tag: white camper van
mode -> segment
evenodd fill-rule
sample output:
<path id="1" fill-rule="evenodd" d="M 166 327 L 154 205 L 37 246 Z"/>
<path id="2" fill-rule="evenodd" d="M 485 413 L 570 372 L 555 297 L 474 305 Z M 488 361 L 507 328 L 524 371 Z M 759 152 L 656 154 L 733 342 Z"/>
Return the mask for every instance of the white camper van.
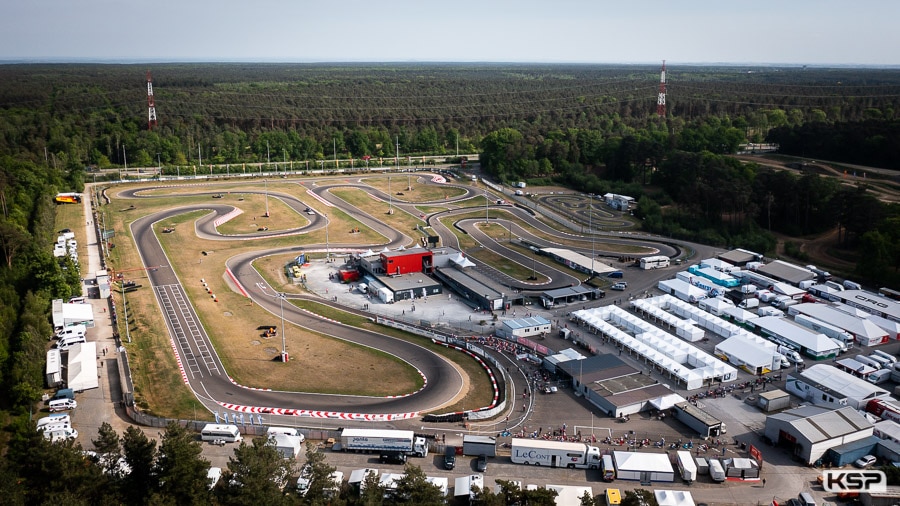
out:
<path id="1" fill-rule="evenodd" d="M 779 345 L 776 351 L 787 358 L 789 360 L 794 363 L 800 363 L 803 361 L 799 353 L 795 350 L 783 345 Z"/>

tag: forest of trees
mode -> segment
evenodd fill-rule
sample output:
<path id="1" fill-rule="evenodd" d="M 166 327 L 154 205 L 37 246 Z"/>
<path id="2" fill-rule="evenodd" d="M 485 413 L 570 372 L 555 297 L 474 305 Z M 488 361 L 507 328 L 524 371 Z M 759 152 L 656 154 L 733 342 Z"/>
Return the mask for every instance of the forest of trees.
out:
<path id="1" fill-rule="evenodd" d="M 312 442 L 306 445 L 306 474 L 311 478 L 304 494 L 297 493 L 296 478 L 300 471 L 292 460 L 285 459 L 274 445 L 261 438 L 238 444 L 215 485 L 208 478 L 210 463 L 202 457 L 202 444 L 193 434 L 174 422 L 168 425 L 159 442 L 149 438 L 139 429 L 131 426 L 120 436 L 105 422 L 91 441 L 95 449 L 88 453 L 72 441 L 51 443 L 31 427 L 21 424 L 15 426 L 7 455 L 0 463 L 0 494 L 7 505 L 43 504 L 88 505 L 249 505 L 393 505 L 438 506 L 452 503 L 438 486 L 428 482 L 421 467 L 408 462 L 394 490 L 388 490 L 376 474 L 369 474 L 357 490 L 345 482 L 335 491 L 331 475 L 337 469 L 327 463 L 326 456 Z M 498 479 L 499 491 L 495 492 L 492 484 L 485 483 L 484 489 L 475 491 L 475 503 L 487 506 L 518 504 L 554 506 L 557 493 L 549 489 L 524 490 L 516 483 Z M 652 506 L 656 504 L 653 494 L 643 490 L 627 491 L 622 504 Z M 605 503 L 603 497 L 586 494 L 580 503 L 585 506 L 600 506 Z"/>
<path id="2" fill-rule="evenodd" d="M 897 170 L 899 70 L 854 69 L 703 67 L 669 68 L 666 117 L 656 117 L 658 66 L 468 64 L 152 64 L 158 126 L 148 129 L 146 65 L 0 65 L 0 350 L 0 415 L 10 443 L 1 485 L 8 490 L 12 478 L 37 479 L 40 465 L 24 450 L 51 451 L 43 441 L 26 430 L 24 421 L 43 390 L 42 365 L 50 331 L 50 300 L 79 293 L 78 269 L 52 257 L 51 246 L 57 233 L 51 196 L 60 191 L 82 191 L 86 177 L 105 176 L 93 170 L 120 167 L 189 167 L 202 161 L 215 164 L 395 155 L 398 142 L 401 155 L 448 155 L 479 152 L 483 171 L 497 180 L 558 184 L 597 194 L 619 192 L 639 198 L 636 214 L 646 231 L 722 246 L 773 252 L 776 234 L 807 236 L 838 229 L 840 255 L 858 263 L 853 276 L 897 287 L 900 283 L 900 210 L 879 200 L 866 181 L 838 181 L 808 171 L 798 175 L 743 162 L 731 156 L 746 142 L 777 142 L 786 154 Z M 131 467 L 147 476 L 163 477 L 171 455 L 164 442 L 158 450 L 128 433 L 121 438 L 122 451 L 142 454 Z M 125 501 L 139 490 L 156 503 L 207 501 L 174 490 L 184 484 L 165 478 L 153 491 L 122 482 L 111 502 Z M 34 493 L 59 493 L 66 502 L 90 503 L 98 487 L 115 480 L 109 474 L 82 467 L 78 488 L 59 487 Z M 216 492 L 217 501 L 230 502 L 229 492 Z M 192 450 L 180 450 L 177 459 L 190 457 Z M 881 180 L 896 185 L 896 175 Z"/>

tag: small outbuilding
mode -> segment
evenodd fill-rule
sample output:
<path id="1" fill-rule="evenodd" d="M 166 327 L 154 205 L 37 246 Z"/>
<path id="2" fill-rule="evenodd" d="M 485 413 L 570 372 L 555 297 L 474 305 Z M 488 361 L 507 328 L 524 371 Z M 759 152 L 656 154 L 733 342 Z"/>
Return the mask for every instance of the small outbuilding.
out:
<path id="1" fill-rule="evenodd" d="M 673 408 L 673 416 L 680 421 L 697 432 L 702 437 L 717 437 L 727 432 L 727 429 L 724 423 L 702 409 L 687 402 L 683 402 L 675 405 Z"/>
<path id="2" fill-rule="evenodd" d="M 765 412 L 771 412 L 789 408 L 791 404 L 790 394 L 780 389 L 775 389 L 775 390 L 760 392 L 758 395 L 757 405 Z"/>
<path id="3" fill-rule="evenodd" d="M 664 453 L 633 452 L 613 451 L 613 457 L 618 479 L 642 481 L 674 482 L 675 473 L 668 455 Z"/>

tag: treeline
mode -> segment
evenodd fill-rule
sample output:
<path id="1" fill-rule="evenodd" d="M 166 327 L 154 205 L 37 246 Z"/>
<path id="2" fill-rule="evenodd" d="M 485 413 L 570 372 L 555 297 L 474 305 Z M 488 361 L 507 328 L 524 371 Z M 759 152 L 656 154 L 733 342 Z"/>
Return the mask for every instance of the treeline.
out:
<path id="1" fill-rule="evenodd" d="M 779 144 L 782 153 L 847 163 L 900 170 L 900 123 L 896 120 L 872 119 L 866 121 L 829 123 L 817 122 L 794 126 L 786 126 L 773 129 L 768 135 L 768 140 Z M 884 113 L 878 109 L 874 109 L 870 114 L 877 117 L 885 115 L 893 118 L 893 109 Z"/>
<path id="2" fill-rule="evenodd" d="M 860 180 L 854 185 L 808 172 L 801 175 L 764 168 L 729 157 L 745 140 L 743 133 L 744 120 L 712 117 L 688 123 L 672 136 L 654 124 L 640 132 L 616 138 L 599 132 L 574 128 L 531 139 L 514 128 L 503 128 L 484 136 L 480 158 L 484 170 L 502 181 L 555 182 L 593 194 L 623 193 L 639 199 L 636 213 L 646 231 L 723 247 L 740 247 L 763 252 L 773 252 L 776 244 L 772 231 L 792 236 L 806 236 L 838 228 L 843 255 L 858 261 L 855 274 L 878 283 L 900 285 L 900 206 L 881 203 Z"/>
<path id="3" fill-rule="evenodd" d="M 43 391 L 45 352 L 53 330 L 49 317 L 52 299 L 80 295 L 80 276 L 76 265 L 67 256 L 62 262 L 52 256 L 52 245 L 56 240 L 54 197 L 59 190 L 81 190 L 81 170 L 67 173 L 63 171 L 6 156 L 0 156 L 0 252 L 0 355 L 0 406 L 14 415 L 28 414 L 32 405 Z"/>
<path id="4" fill-rule="evenodd" d="M 136 427 L 130 426 L 120 436 L 105 422 L 92 442 L 94 450 L 86 453 L 80 445 L 71 441 L 49 442 L 31 425 L 19 425 L 6 453 L 0 459 L 0 490 L 4 504 L 129 505 L 283 505 L 394 505 L 439 506 L 453 503 L 437 485 L 430 483 L 420 466 L 408 463 L 395 487 L 389 490 L 374 472 L 367 475 L 363 484 L 355 488 L 344 482 L 336 488 L 331 474 L 336 470 L 313 443 L 306 443 L 306 468 L 298 470 L 295 459 L 286 459 L 265 437 L 240 442 L 216 482 L 209 480 L 210 462 L 202 457 L 202 444 L 193 433 L 174 423 L 168 425 L 158 444 Z M 497 479 L 498 491 L 488 482 L 482 490 L 475 489 L 473 502 L 489 506 L 501 506 L 511 504 L 554 505 L 557 492 L 546 488 L 524 490 L 514 482 Z M 624 505 L 657 504 L 651 492 L 638 490 L 625 493 Z M 585 506 L 605 505 L 604 497 L 585 494 L 580 503 Z M 309 480 L 303 495 L 297 492 L 297 478 L 300 473 Z"/>
<path id="5" fill-rule="evenodd" d="M 464 153 L 479 150 L 482 137 L 504 128 L 515 128 L 533 145 L 553 131 L 584 130 L 619 137 L 637 134 L 655 123 L 659 70 L 658 66 L 443 64 L 157 64 L 149 65 L 0 65 L 0 153 L 65 168 L 196 164 L 200 158 L 211 163 L 318 160 L 331 157 L 393 156 L 398 142 L 402 155 Z M 685 124 L 707 117 L 728 118 L 746 138 L 759 143 L 770 129 L 813 122 L 859 121 L 871 118 L 892 119 L 895 114 L 894 98 L 900 91 L 900 73 L 890 70 L 711 67 L 669 67 L 668 121 L 661 130 L 681 134 Z M 151 69 L 158 125 L 148 132 L 146 72 Z M 720 153 L 721 143 L 710 149 Z"/>

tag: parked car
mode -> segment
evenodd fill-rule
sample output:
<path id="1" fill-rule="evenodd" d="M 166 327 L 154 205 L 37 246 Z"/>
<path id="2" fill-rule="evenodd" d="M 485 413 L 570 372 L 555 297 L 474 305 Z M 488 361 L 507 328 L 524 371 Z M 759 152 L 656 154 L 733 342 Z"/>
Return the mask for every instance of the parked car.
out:
<path id="1" fill-rule="evenodd" d="M 627 287 L 626 283 L 622 282 L 620 282 L 613 284 L 610 288 L 611 290 L 624 291 Z"/>
<path id="2" fill-rule="evenodd" d="M 871 455 L 866 455 L 854 461 L 854 466 L 860 468 L 864 468 L 873 465 L 877 460 L 875 456 Z"/>
<path id="3" fill-rule="evenodd" d="M 398 451 L 383 451 L 380 455 L 379 459 L 381 463 L 386 463 L 405 464 L 407 460 L 407 456 L 405 453 Z"/>
<path id="4" fill-rule="evenodd" d="M 456 460 L 456 448 L 452 446 L 446 446 L 445 451 L 443 462 L 445 470 L 450 470 L 454 469 Z"/>
<path id="5" fill-rule="evenodd" d="M 477 457 L 476 464 L 476 470 L 481 473 L 486 472 L 487 468 L 487 458 L 486 454 L 482 454 Z"/>

